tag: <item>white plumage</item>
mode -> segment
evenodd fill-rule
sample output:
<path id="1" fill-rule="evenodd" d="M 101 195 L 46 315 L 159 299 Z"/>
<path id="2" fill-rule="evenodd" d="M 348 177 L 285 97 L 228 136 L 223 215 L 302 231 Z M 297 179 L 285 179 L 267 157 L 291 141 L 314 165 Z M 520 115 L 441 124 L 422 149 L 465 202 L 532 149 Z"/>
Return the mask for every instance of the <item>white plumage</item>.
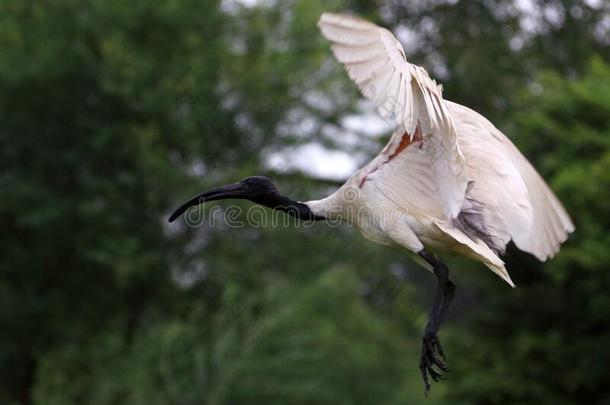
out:
<path id="1" fill-rule="evenodd" d="M 322 33 L 332 44 L 333 53 L 366 97 L 374 101 L 385 118 L 395 121 L 397 128 L 387 145 L 377 157 L 351 177 L 337 192 L 325 199 L 306 203 L 315 214 L 328 217 L 340 215 L 359 228 L 367 238 L 383 243 L 397 243 L 416 254 L 426 246 L 440 248 L 461 254 L 485 264 L 511 285 L 513 284 L 499 255 L 511 239 L 521 249 L 543 261 L 557 253 L 561 244 L 575 228 L 564 208 L 537 172 L 506 136 L 481 115 L 463 106 L 443 99 L 442 90 L 424 69 L 407 62 L 403 48 L 390 31 L 352 16 L 324 13 L 318 24 Z"/>

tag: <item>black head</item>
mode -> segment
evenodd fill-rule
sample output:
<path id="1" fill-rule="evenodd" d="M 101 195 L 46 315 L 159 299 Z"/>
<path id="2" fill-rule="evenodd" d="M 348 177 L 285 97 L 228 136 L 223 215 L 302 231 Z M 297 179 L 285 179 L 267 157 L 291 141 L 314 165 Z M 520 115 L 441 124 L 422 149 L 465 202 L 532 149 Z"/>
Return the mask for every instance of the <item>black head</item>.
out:
<path id="1" fill-rule="evenodd" d="M 261 204 L 269 206 L 269 202 L 275 200 L 280 196 L 277 187 L 269 178 L 262 176 L 250 176 L 239 182 L 226 185 L 208 190 L 192 198 L 177 209 L 169 218 L 169 222 L 172 222 L 189 208 L 205 202 L 226 199 L 246 199 Z"/>
<path id="2" fill-rule="evenodd" d="M 250 176 L 239 182 L 245 190 L 249 193 L 251 197 L 259 196 L 276 195 L 280 193 L 277 187 L 272 181 L 272 180 L 264 176 Z"/>

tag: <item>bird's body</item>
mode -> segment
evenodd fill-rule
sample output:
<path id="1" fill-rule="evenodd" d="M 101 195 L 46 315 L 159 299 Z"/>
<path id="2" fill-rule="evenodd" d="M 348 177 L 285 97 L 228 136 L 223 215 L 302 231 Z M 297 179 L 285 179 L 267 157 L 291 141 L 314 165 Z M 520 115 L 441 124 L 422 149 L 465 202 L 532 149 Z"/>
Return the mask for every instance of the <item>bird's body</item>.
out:
<path id="1" fill-rule="evenodd" d="M 374 101 L 383 117 L 395 122 L 397 128 L 387 144 L 375 158 L 352 176 L 334 193 L 326 198 L 302 203 L 283 196 L 269 179 L 259 176 L 250 177 L 240 182 L 216 188 L 200 194 L 178 208 L 171 217 L 172 221 L 192 206 L 203 202 L 229 198 L 246 199 L 306 220 L 340 219 L 357 227 L 366 238 L 382 244 L 397 244 L 407 249 L 417 261 L 434 273 L 438 280 L 438 287 L 430 317 L 424 333 L 420 368 L 428 391 L 430 377 L 437 382 L 447 369 L 437 332 L 455 291 L 448 268 L 427 249 L 450 251 L 483 263 L 514 287 L 500 256 L 511 239 L 516 246 L 543 261 L 555 255 L 574 227 L 565 209 L 533 167 L 505 135 L 480 114 L 466 107 L 443 99 L 442 90 L 428 75 L 424 69 L 407 62 L 402 46 L 389 31 L 361 19 L 344 15 L 324 13 L 318 24 L 322 33 L 332 44 L 333 53 L 366 97 Z"/>
<path id="2" fill-rule="evenodd" d="M 405 141 L 406 134 L 397 132 L 379 155 L 347 180 L 343 186 L 325 199 L 305 202 L 316 215 L 335 219 L 340 218 L 357 227 L 366 238 L 379 243 L 388 244 L 397 243 L 415 254 L 424 247 L 453 252 L 483 263 L 510 284 L 513 284 L 499 256 L 511 239 L 522 249 L 543 260 L 554 255 L 573 227 L 569 217 L 557 199 L 534 169 L 506 136 L 477 112 L 456 103 L 445 101 L 454 122 L 458 140 L 465 163 L 465 175 L 469 182 L 460 211 L 455 217 L 448 217 L 443 209 L 442 196 L 434 179 L 428 143 L 433 135 L 417 135 L 409 142 Z"/>

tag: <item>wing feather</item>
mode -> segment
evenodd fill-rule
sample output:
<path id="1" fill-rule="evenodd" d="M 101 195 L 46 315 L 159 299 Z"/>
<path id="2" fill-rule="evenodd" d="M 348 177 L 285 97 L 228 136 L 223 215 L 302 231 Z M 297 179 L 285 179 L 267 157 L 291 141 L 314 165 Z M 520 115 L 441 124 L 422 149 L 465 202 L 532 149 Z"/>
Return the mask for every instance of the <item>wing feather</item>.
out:
<path id="1" fill-rule="evenodd" d="M 557 198 L 536 170 L 507 137 L 485 118 L 471 109 L 455 103 L 448 102 L 460 134 L 462 147 L 467 159 L 467 169 L 474 180 L 473 188 L 467 192 L 467 198 L 476 202 L 477 206 L 472 208 L 479 214 L 501 251 L 512 238 L 519 249 L 530 253 L 542 261 L 554 256 L 559 250 L 560 246 L 574 229 L 571 219 Z"/>
<path id="2" fill-rule="evenodd" d="M 518 248 L 533 254 L 542 262 L 558 253 L 560 246 L 575 229 L 572 221 L 562 205 L 546 183 L 531 164 L 520 152 L 508 138 L 504 137 L 502 141 L 511 159 L 516 165 L 527 187 L 530 200 L 533 210 L 533 222 L 530 232 L 512 237 Z"/>
<path id="3" fill-rule="evenodd" d="M 334 44 L 331 48 L 336 59 L 340 62 L 346 64 L 360 63 L 373 60 L 384 55 L 384 50 L 375 43 L 364 45 L 357 45 L 353 46 L 340 44 Z"/>
<path id="4" fill-rule="evenodd" d="M 350 78 L 357 84 L 363 95 L 376 103 L 382 116 L 395 122 L 399 127 L 384 150 L 387 156 L 392 156 L 399 149 L 405 133 L 413 140 L 417 127 L 422 130 L 424 141 L 434 145 L 424 149 L 431 164 L 431 172 L 426 181 L 435 183 L 435 194 L 442 203 L 444 216 L 448 218 L 455 218 L 459 213 L 465 197 L 468 182 L 465 171 L 465 162 L 458 143 L 458 138 L 453 120 L 442 96 L 442 90 L 423 68 L 407 62 L 404 49 L 391 32 L 367 21 L 352 16 L 329 13 L 323 13 L 318 24 L 322 33 L 332 44 L 332 51 L 337 60 L 344 64 Z M 402 176 L 409 176 L 409 166 L 403 172 L 395 175 Z"/>

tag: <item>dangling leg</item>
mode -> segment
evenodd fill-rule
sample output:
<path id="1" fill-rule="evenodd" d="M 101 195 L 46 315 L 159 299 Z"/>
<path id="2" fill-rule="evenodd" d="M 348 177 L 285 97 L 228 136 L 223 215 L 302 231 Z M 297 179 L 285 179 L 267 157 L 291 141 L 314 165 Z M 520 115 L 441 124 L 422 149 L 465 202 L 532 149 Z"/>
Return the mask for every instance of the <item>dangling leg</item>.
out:
<path id="1" fill-rule="evenodd" d="M 456 288 L 454 284 L 449 278 L 449 271 L 445 264 L 443 263 L 435 256 L 422 249 L 418 254 L 430 264 L 433 266 L 434 273 L 438 280 L 438 284 L 431 312 L 423 336 L 423 343 L 420 364 L 420 368 L 425 385 L 425 390 L 426 396 L 430 389 L 430 385 L 429 376 L 435 381 L 440 381 L 443 377 L 442 372 L 449 372 L 445 362 L 445 356 L 442 347 L 438 338 L 437 333 L 455 292 Z M 436 366 L 438 370 L 433 367 Z"/>

